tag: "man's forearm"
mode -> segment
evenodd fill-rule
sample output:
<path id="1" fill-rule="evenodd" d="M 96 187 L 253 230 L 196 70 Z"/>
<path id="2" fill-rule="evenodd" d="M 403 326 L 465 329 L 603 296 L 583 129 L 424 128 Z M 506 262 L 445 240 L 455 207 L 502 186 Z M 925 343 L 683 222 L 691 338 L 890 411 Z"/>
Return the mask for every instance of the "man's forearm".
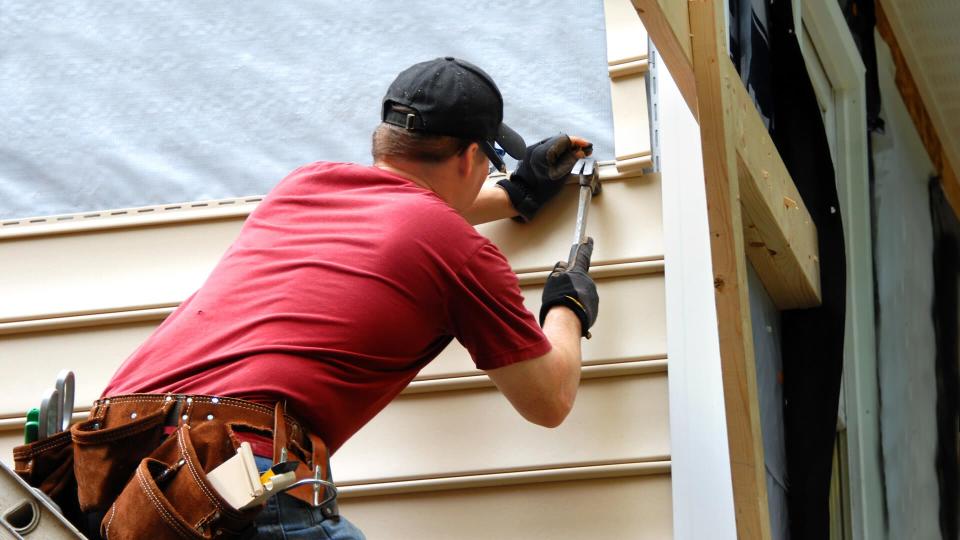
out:
<path id="1" fill-rule="evenodd" d="M 549 311 L 544 319 L 543 330 L 551 344 L 556 354 L 554 367 L 555 371 L 556 391 L 561 400 L 568 409 L 572 407 L 579 386 L 581 371 L 581 338 L 582 334 L 580 320 L 574 312 L 563 306 L 556 306 Z"/>
<path id="2" fill-rule="evenodd" d="M 579 384 L 581 360 L 580 342 L 582 333 L 579 318 L 569 309 L 564 306 L 558 306 L 550 310 L 544 321 L 543 330 L 552 347 L 548 353 L 539 357 L 487 371 L 490 377 L 519 413 L 532 423 L 547 427 L 555 427 L 561 424 L 572 408 Z"/>
<path id="3" fill-rule="evenodd" d="M 500 188 L 492 185 L 483 187 L 471 207 L 464 211 L 462 214 L 467 221 L 472 225 L 476 225 L 502 219 L 511 218 L 519 214 L 512 205 L 506 192 Z"/>

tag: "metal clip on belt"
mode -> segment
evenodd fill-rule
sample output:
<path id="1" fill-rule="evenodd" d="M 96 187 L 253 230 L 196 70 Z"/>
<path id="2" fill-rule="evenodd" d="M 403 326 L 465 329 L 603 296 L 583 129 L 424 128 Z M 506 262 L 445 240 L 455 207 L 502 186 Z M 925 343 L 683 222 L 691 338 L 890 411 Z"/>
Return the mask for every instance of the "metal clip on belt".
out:
<path id="1" fill-rule="evenodd" d="M 338 491 L 334 483 L 320 478 L 320 466 L 314 466 L 314 478 L 306 478 L 298 481 L 285 488 L 277 493 L 282 493 L 294 488 L 306 485 L 313 485 L 313 494 L 314 498 L 313 503 L 313 507 L 321 506 L 325 507 L 330 503 L 336 500 L 338 496 Z M 321 487 L 326 487 L 330 493 L 323 501 L 319 501 L 319 493 Z"/>

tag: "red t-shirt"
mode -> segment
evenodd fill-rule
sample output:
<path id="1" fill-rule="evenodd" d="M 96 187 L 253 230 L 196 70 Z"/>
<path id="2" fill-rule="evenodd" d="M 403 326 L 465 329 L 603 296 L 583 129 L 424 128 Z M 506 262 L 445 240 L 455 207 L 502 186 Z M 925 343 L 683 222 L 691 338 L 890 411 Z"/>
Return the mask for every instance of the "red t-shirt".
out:
<path id="1" fill-rule="evenodd" d="M 467 348 L 479 369 L 492 369 L 546 354 L 551 346 L 530 312 L 524 307 L 516 276 L 500 251 L 435 194 L 403 178 L 378 168 L 338 163 L 314 163 L 292 172 L 261 202 L 203 286 L 187 300 L 125 361 L 104 390 L 104 396 L 132 393 L 193 393 L 236 397 L 264 403 L 287 399 L 287 407 L 335 450 L 385 406 L 455 337 Z"/>

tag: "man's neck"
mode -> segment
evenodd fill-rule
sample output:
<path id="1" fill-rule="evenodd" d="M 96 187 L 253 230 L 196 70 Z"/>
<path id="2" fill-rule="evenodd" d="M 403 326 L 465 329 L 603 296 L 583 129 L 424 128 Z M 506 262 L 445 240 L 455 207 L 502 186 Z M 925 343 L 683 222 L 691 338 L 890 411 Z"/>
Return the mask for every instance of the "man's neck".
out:
<path id="1" fill-rule="evenodd" d="M 423 178 L 424 175 L 413 172 L 408 167 L 398 166 L 390 163 L 379 161 L 373 164 L 376 167 L 382 169 L 409 180 L 414 183 L 428 190 L 435 191 L 431 186 L 430 182 Z"/>
<path id="2" fill-rule="evenodd" d="M 460 211 L 465 204 L 463 200 L 463 189 L 465 178 L 458 174 L 457 162 L 453 159 L 437 164 L 426 164 L 402 160 L 382 160 L 375 161 L 374 166 L 409 180 L 419 186 L 434 193 L 452 207 Z"/>

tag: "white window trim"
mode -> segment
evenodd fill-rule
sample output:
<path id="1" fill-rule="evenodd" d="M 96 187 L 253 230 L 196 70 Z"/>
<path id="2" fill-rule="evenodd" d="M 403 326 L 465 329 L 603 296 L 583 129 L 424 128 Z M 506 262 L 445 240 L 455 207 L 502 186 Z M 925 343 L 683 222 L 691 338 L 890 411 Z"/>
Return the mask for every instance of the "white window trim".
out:
<path id="1" fill-rule="evenodd" d="M 833 87 L 833 101 L 836 123 L 836 153 L 834 160 L 840 209 L 843 220 L 847 259 L 847 294 L 844 353 L 843 409 L 847 428 L 852 532 L 855 539 L 880 538 L 884 537 L 882 472 L 879 458 L 878 399 L 875 340 L 872 255 L 864 66 L 841 11 L 836 2 L 799 1 L 800 28 L 806 27 L 824 69 Z"/>

